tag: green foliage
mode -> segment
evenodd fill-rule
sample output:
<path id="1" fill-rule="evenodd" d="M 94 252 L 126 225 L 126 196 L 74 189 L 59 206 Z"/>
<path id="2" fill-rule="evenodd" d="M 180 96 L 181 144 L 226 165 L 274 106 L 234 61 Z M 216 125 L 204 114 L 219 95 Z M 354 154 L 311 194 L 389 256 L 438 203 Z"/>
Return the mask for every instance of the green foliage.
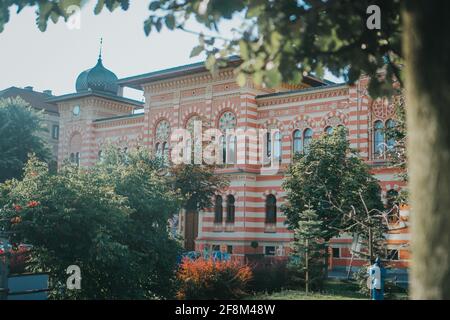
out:
<path id="1" fill-rule="evenodd" d="M 386 139 L 392 139 L 395 143 L 392 149 L 388 150 L 387 155 L 393 167 L 401 169 L 400 177 L 403 181 L 408 182 L 408 171 L 406 149 L 407 141 L 406 118 L 405 102 L 403 96 L 398 96 L 395 102 L 395 112 L 396 110 L 395 125 L 391 128 L 386 128 Z M 399 195 L 398 202 L 401 203 L 408 203 L 408 194 L 406 189 L 402 189 Z"/>
<path id="2" fill-rule="evenodd" d="M 4 25 L 9 22 L 10 16 L 9 10 L 13 8 L 20 12 L 27 7 L 36 7 L 37 18 L 36 23 L 38 27 L 41 31 L 45 31 L 47 28 L 48 19 L 57 24 L 60 17 L 67 21 L 67 20 L 73 12 L 70 10 L 72 6 L 77 6 L 81 8 L 83 6 L 87 3 L 87 0 L 59 0 L 55 1 L 51 0 L 3 0 L 0 5 L 0 32 L 4 31 Z M 111 12 L 119 7 L 126 11 L 129 7 L 129 0 L 98 0 L 94 10 L 95 14 L 99 14 L 105 6 Z"/>
<path id="3" fill-rule="evenodd" d="M 325 67 L 336 76 L 344 76 L 351 82 L 356 81 L 361 75 L 365 74 L 371 77 L 369 91 L 374 97 L 392 94 L 392 79 L 402 82 L 401 69 L 402 60 L 401 25 L 402 0 L 366 0 L 318 1 L 314 0 L 290 1 L 230 0 L 226 1 L 182 0 L 151 1 L 149 8 L 150 14 L 144 23 L 144 30 L 147 35 L 154 31 L 159 32 L 165 27 L 170 30 L 179 29 L 195 33 L 187 28 L 188 22 L 194 19 L 209 30 L 210 34 L 197 33 L 199 37 L 199 44 L 190 55 L 196 55 L 203 51 L 207 54 L 207 67 L 214 71 L 225 62 L 221 59 L 233 54 L 239 54 L 244 62 L 238 67 L 240 84 L 247 74 L 252 76 L 255 83 L 276 86 L 282 81 L 294 83 L 301 81 L 303 75 L 313 73 L 322 77 Z M 63 0 L 59 1 L 41 0 L 5 0 L 0 5 L 0 33 L 9 19 L 9 8 L 16 4 L 19 10 L 27 6 L 37 6 L 37 26 L 42 30 L 46 30 L 47 20 L 57 21 L 59 17 L 68 18 L 67 7 L 74 4 L 81 5 L 86 2 L 82 0 Z M 220 22 L 241 16 L 244 20 L 236 31 L 236 36 L 229 39 L 220 36 Z M 382 28 L 378 30 L 369 30 L 365 24 L 368 18 L 367 7 L 375 4 L 380 7 Z M 111 11 L 120 7 L 126 11 L 129 5 L 129 0 L 98 0 L 95 9 L 97 15 L 105 6 Z M 379 77 L 380 68 L 385 71 L 384 77 Z"/>
<path id="4" fill-rule="evenodd" d="M 41 124 L 41 115 L 28 106 L 21 98 L 7 99 L 0 100 L 0 182 L 13 178 L 18 178 L 21 176 L 23 167 L 28 158 L 28 154 L 32 152 L 40 159 L 45 160 L 49 158 L 50 153 L 44 141 L 38 134 L 44 130 Z"/>
<path id="5" fill-rule="evenodd" d="M 358 292 L 358 286 L 353 282 L 328 279 L 324 284 L 323 290 L 319 292 L 311 292 L 307 294 L 302 290 L 283 290 L 283 291 L 271 294 L 261 294 L 251 297 L 252 300 L 342 300 L 367 299 L 367 296 L 364 296 Z"/>
<path id="6" fill-rule="evenodd" d="M 251 241 L 251 242 L 250 246 L 254 249 L 256 250 L 257 249 L 259 245 L 258 241 Z"/>
<path id="7" fill-rule="evenodd" d="M 56 298 L 100 299 L 138 299 L 160 297 L 173 297 L 175 292 L 173 284 L 177 257 L 180 251 L 179 243 L 168 234 L 168 219 L 179 210 L 181 201 L 178 196 L 170 190 L 164 178 L 160 176 L 150 162 L 142 159 L 142 155 L 130 153 L 125 160 L 114 164 L 106 162 L 92 169 L 83 170 L 70 166 L 63 167 L 57 175 L 49 174 L 46 164 L 32 157 L 26 167 L 23 180 L 11 180 L 2 185 L 0 191 L 1 218 L 4 222 L 3 228 L 11 233 L 11 242 L 33 244 L 29 270 L 48 272 L 51 280 L 52 296 Z M 71 265 L 77 265 L 81 268 L 82 276 L 81 290 L 68 291 L 64 290 L 67 277 L 66 268 Z"/>
<path id="8" fill-rule="evenodd" d="M 303 211 L 308 208 L 313 208 L 322 222 L 323 237 L 326 242 L 344 230 L 349 232 L 366 233 L 367 231 L 358 224 L 355 225 L 353 219 L 348 219 L 348 214 L 352 213 L 357 216 L 366 217 L 366 208 L 382 210 L 383 206 L 380 197 L 380 188 L 375 178 L 370 174 L 368 165 L 364 163 L 350 147 L 346 137 L 346 132 L 344 128 L 337 128 L 331 136 L 324 135 L 318 139 L 314 139 L 309 146 L 309 152 L 300 155 L 295 159 L 288 172 L 288 176 L 283 185 L 284 190 L 286 190 L 286 203 L 282 209 L 286 215 L 289 228 L 293 230 L 297 228 Z"/>
<path id="9" fill-rule="evenodd" d="M 391 90 L 391 79 L 394 77 L 401 81 L 399 64 L 401 60 L 400 22 L 400 1 L 349 1 L 259 1 L 255 0 L 239 1 L 204 1 L 200 0 L 188 1 L 167 0 L 152 2 L 150 15 L 146 24 L 157 26 L 169 16 L 177 17 L 175 24 L 177 28 L 188 31 L 186 21 L 191 17 L 211 31 L 208 35 L 199 33 L 199 46 L 194 49 L 193 54 L 197 54 L 203 51 L 207 53 L 207 66 L 214 71 L 219 60 L 233 54 L 241 55 L 243 62 L 238 69 L 241 75 L 237 78 L 250 74 L 256 84 L 264 84 L 270 86 L 279 85 L 282 80 L 287 82 L 298 83 L 304 74 L 314 73 L 319 76 L 323 75 L 326 66 L 335 76 L 345 75 L 350 82 L 354 82 L 364 73 L 373 77 L 369 89 L 374 95 L 389 94 Z M 381 8 L 383 29 L 379 30 L 369 30 L 366 26 L 366 21 L 369 16 L 366 12 L 368 5 L 378 4 Z M 220 22 L 240 16 L 243 20 L 235 37 L 228 39 L 220 36 Z M 380 68 L 385 68 L 386 78 L 381 79 L 375 76 Z M 162 28 L 154 28 L 159 32 Z"/>
<path id="10" fill-rule="evenodd" d="M 229 182 L 227 178 L 222 175 L 215 174 L 215 167 L 206 165 L 184 164 L 170 167 L 170 179 L 173 190 L 177 190 L 183 196 L 183 207 L 188 211 L 197 211 L 212 207 L 214 195 L 228 186 Z"/>
<path id="11" fill-rule="evenodd" d="M 295 286 L 300 286 L 304 287 L 307 283 L 310 290 L 316 291 L 322 288 L 325 276 L 326 260 L 326 245 L 324 241 L 325 232 L 323 230 L 323 222 L 319 218 L 315 210 L 310 209 L 306 209 L 299 214 L 299 219 L 298 226 L 294 231 L 294 241 L 292 244 L 292 250 L 291 259 L 288 266 L 290 278 L 290 283 Z"/>

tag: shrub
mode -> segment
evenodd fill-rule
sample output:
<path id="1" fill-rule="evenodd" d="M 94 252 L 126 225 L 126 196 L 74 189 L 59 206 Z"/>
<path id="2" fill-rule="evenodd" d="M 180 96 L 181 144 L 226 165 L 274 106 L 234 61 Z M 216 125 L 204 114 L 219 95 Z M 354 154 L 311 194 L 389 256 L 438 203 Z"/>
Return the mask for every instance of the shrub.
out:
<path id="1" fill-rule="evenodd" d="M 250 287 L 251 291 L 258 292 L 266 292 L 271 293 L 286 288 L 288 284 L 286 261 L 275 261 L 267 264 L 263 263 L 257 263 L 252 267 L 253 277 L 250 283 Z"/>
<path id="2" fill-rule="evenodd" d="M 306 283 L 306 265 L 304 259 L 292 259 L 287 266 L 288 281 L 292 289 L 305 289 Z M 314 291 L 321 291 L 324 286 L 324 268 L 323 257 L 322 259 L 314 257 L 315 261 L 312 262 L 309 267 L 309 290 Z"/>
<path id="3" fill-rule="evenodd" d="M 226 261 L 215 261 L 211 259 L 206 260 L 201 258 L 196 260 L 184 259 L 177 274 L 177 278 L 180 283 L 180 288 L 177 294 L 178 299 L 196 300 L 213 299 L 238 299 L 243 297 L 247 294 L 245 290 L 252 277 L 251 269 L 248 266 L 239 264 L 238 262 Z"/>
<path id="4" fill-rule="evenodd" d="M 82 170 L 72 166 L 63 167 L 56 175 L 50 173 L 46 164 L 33 157 L 25 168 L 25 178 L 0 184 L 0 230 L 8 232 L 11 243 L 33 245 L 25 270 L 30 272 L 44 272 L 49 274 L 50 298 L 61 299 L 129 299 L 174 298 L 177 288 L 173 286 L 178 255 L 181 250 L 178 243 L 168 232 L 167 222 L 179 208 L 178 196 L 169 190 L 169 186 L 148 161 L 141 161 L 138 154 L 129 152 L 127 163 L 110 164 L 106 162 L 94 168 Z M 71 264 L 81 267 L 82 277 L 81 290 L 64 290 L 67 277 L 66 270 Z M 16 264 L 16 272 L 20 271 L 20 264 Z"/>

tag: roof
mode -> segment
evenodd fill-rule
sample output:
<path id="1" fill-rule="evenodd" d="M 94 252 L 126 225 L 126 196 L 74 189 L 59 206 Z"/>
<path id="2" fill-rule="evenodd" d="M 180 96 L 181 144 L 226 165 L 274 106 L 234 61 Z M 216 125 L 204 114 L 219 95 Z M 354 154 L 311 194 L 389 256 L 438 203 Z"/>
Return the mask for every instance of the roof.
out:
<path id="1" fill-rule="evenodd" d="M 86 97 L 90 96 L 94 96 L 111 100 L 122 103 L 125 103 L 137 107 L 142 108 L 145 102 L 142 102 L 124 97 L 97 91 L 85 91 L 87 92 L 73 93 L 60 96 L 54 97 L 48 100 L 50 102 L 55 102 L 53 103 L 64 101 L 77 99 Z"/>
<path id="2" fill-rule="evenodd" d="M 20 97 L 34 108 L 41 110 L 44 110 L 48 112 L 54 113 L 58 113 L 58 109 L 56 105 L 47 100 L 53 96 L 48 94 L 31 90 L 32 89 L 26 89 L 15 87 L 11 87 L 4 90 L 0 91 L 0 98 L 13 98 Z"/>
<path id="3" fill-rule="evenodd" d="M 113 72 L 104 67 L 101 56 L 100 56 L 97 63 L 94 67 L 84 71 L 79 75 L 76 81 L 76 92 L 83 92 L 91 90 L 113 94 L 117 95 L 119 87 L 117 83 L 118 78 Z"/>
<path id="4" fill-rule="evenodd" d="M 121 79 L 119 79 L 117 83 L 122 86 L 125 86 L 140 90 L 142 90 L 142 84 L 160 80 L 168 79 L 178 77 L 195 73 L 199 73 L 209 71 L 205 66 L 205 60 L 200 62 L 194 63 L 156 71 L 139 75 L 129 77 Z M 307 76 L 303 78 L 303 82 L 313 87 L 320 86 L 328 85 L 333 83 L 327 80 L 322 80 L 313 76 Z M 228 66 L 236 66 L 240 64 L 242 60 L 239 56 L 232 56 L 227 59 Z"/>
<path id="5" fill-rule="evenodd" d="M 152 72 L 120 79 L 118 80 L 118 84 L 122 86 L 127 86 L 135 89 L 142 90 L 141 86 L 142 84 L 154 81 L 168 79 L 190 74 L 204 72 L 208 71 L 205 65 L 205 61 L 194 63 L 160 70 Z M 240 63 L 241 59 L 237 56 L 232 56 L 227 59 L 228 65 L 236 65 Z"/>
<path id="6" fill-rule="evenodd" d="M 92 122 L 100 122 L 111 121 L 123 119 L 127 119 L 141 117 L 145 115 L 144 113 L 137 113 L 129 115 L 124 115 L 112 117 L 97 119 Z"/>
<path id="7" fill-rule="evenodd" d="M 331 84 L 314 87 L 307 88 L 295 90 L 279 92 L 267 94 L 259 95 L 256 96 L 256 99 L 261 99 L 275 97 L 282 96 L 286 96 L 298 94 L 305 93 L 313 91 L 326 90 L 334 88 L 343 87 L 347 86 L 347 84 L 345 83 L 338 83 L 336 84 Z"/>

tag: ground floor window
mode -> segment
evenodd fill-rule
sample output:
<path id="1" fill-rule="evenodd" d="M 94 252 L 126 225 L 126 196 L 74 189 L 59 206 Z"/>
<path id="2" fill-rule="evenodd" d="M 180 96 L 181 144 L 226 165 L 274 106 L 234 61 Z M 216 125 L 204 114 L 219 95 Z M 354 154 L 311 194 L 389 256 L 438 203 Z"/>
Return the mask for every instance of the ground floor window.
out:
<path id="1" fill-rule="evenodd" d="M 275 246 L 266 246 L 265 249 L 265 255 L 270 256 L 275 256 L 275 250 L 276 252 Z"/>
<path id="2" fill-rule="evenodd" d="M 232 245 L 228 245 L 227 248 L 227 253 L 229 254 L 233 254 L 233 246 Z"/>
<path id="3" fill-rule="evenodd" d="M 394 261 L 399 260 L 399 254 L 398 250 L 387 250 L 387 256 L 388 260 L 392 260 Z"/>
<path id="4" fill-rule="evenodd" d="M 340 248 L 332 248 L 332 257 L 335 258 L 340 258 Z"/>

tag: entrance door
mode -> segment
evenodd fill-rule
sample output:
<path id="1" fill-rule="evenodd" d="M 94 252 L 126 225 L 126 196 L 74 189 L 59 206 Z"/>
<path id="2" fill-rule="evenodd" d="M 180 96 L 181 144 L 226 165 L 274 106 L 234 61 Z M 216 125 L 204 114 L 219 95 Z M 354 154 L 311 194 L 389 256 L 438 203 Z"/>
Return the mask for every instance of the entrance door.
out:
<path id="1" fill-rule="evenodd" d="M 198 236 L 198 229 L 199 217 L 198 212 L 192 211 L 188 212 L 186 212 L 185 235 L 185 242 L 184 240 L 185 249 L 189 251 L 194 251 L 195 249 L 195 241 Z"/>

